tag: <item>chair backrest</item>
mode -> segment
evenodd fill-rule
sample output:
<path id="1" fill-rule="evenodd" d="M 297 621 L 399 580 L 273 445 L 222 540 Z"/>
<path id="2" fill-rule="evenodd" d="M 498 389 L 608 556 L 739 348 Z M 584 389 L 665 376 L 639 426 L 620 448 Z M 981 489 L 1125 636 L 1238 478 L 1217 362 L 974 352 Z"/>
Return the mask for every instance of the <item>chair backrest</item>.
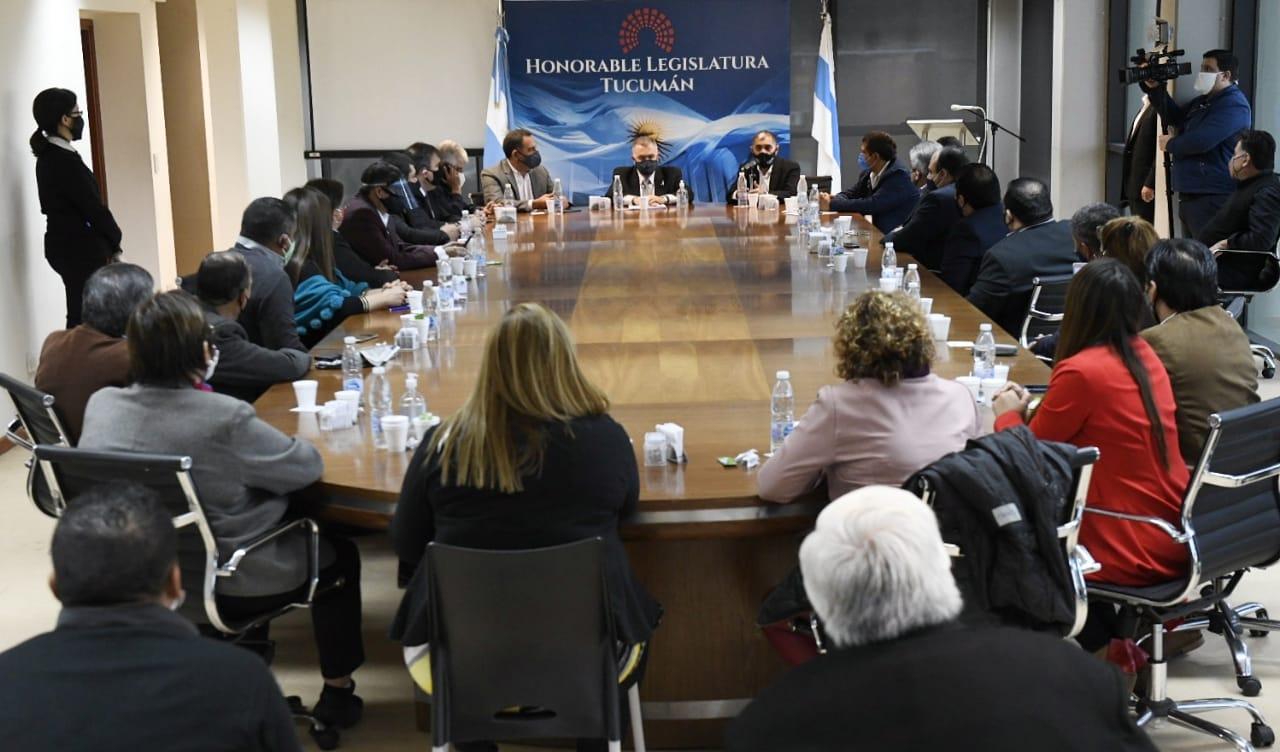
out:
<path id="1" fill-rule="evenodd" d="M 534 738 L 620 738 L 617 672 L 613 626 L 606 591 L 602 540 L 595 538 L 555 547 L 520 551 L 473 550 L 432 543 L 426 553 L 432 600 L 433 733 L 437 746 L 459 741 Z M 515 714 L 502 712 L 513 707 L 538 707 L 538 713 Z"/>
<path id="2" fill-rule="evenodd" d="M 1192 532 L 1193 576 L 1187 590 L 1193 591 L 1199 583 L 1249 567 L 1270 563 L 1280 557 L 1280 397 L 1209 416 L 1210 430 L 1185 495 L 1182 523 L 1185 531 Z"/>
<path id="3" fill-rule="evenodd" d="M 63 427 L 61 419 L 56 411 L 54 397 L 0 372 L 0 384 L 9 394 L 14 404 L 17 414 L 33 444 L 60 445 L 67 446 L 71 444 Z"/>
<path id="4" fill-rule="evenodd" d="M 1023 348 L 1028 348 L 1037 336 L 1057 333 L 1064 315 L 1067 290 L 1074 275 L 1067 274 L 1034 278 L 1029 300 L 1028 311 L 1024 319 L 1020 335 L 1020 343 Z"/>
<path id="5" fill-rule="evenodd" d="M 1265 293 L 1275 288 L 1280 281 L 1280 276 L 1275 273 L 1276 266 L 1280 264 L 1280 242 L 1275 248 L 1265 251 L 1255 251 L 1235 249 L 1223 249 L 1215 253 L 1219 263 L 1236 259 L 1245 260 L 1262 256 L 1270 257 L 1273 261 L 1270 272 L 1264 267 L 1264 276 L 1258 280 L 1258 285 L 1247 289 L 1219 289 L 1220 296 L 1227 297 L 1239 295 L 1250 299 L 1255 295 Z M 1236 319 L 1240 317 L 1233 314 Z"/>
<path id="6" fill-rule="evenodd" d="M 833 177 L 829 175 L 824 176 L 814 176 L 807 180 L 807 184 L 811 187 L 816 185 L 822 193 L 830 193 L 833 185 Z"/>
<path id="7" fill-rule="evenodd" d="M 116 481 L 137 483 L 154 491 L 172 518 L 178 533 L 178 557 L 184 590 L 189 594 L 181 609 L 182 614 L 197 624 L 209 624 L 223 632 L 232 632 L 219 617 L 214 598 L 218 554 L 215 539 L 200 505 L 194 480 L 190 474 L 192 460 L 186 456 L 97 451 L 55 446 L 37 445 L 34 451 L 38 467 L 53 494 L 63 507 L 89 488 L 108 482 Z"/>

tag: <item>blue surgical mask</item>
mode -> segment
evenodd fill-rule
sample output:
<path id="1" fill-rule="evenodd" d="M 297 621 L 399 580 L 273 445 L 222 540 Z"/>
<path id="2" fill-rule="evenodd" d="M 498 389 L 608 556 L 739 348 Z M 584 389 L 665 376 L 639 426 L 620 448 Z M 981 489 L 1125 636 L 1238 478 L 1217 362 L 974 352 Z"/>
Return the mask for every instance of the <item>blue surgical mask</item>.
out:
<path id="1" fill-rule="evenodd" d="M 871 168 L 865 156 L 862 152 L 859 152 L 857 158 L 857 164 L 860 172 L 864 172 L 870 170 Z"/>

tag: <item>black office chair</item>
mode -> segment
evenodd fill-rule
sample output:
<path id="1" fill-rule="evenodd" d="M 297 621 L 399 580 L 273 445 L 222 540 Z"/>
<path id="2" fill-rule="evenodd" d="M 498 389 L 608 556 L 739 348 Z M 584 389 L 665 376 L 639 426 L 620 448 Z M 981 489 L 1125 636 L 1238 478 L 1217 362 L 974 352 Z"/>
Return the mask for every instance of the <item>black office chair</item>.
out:
<path id="1" fill-rule="evenodd" d="M 16 417 L 7 424 L 6 438 L 29 452 L 38 444 L 60 446 L 67 446 L 71 444 L 56 408 L 54 397 L 0 372 L 0 386 L 8 392 L 16 410 Z M 37 472 L 34 457 L 27 460 L 28 476 L 26 487 L 28 497 L 42 513 L 52 517 L 59 517 L 63 508 L 55 503 L 42 476 Z"/>
<path id="2" fill-rule="evenodd" d="M 831 193 L 833 182 L 833 177 L 829 175 L 825 176 L 813 176 L 806 181 L 810 187 L 817 186 L 820 193 Z"/>
<path id="3" fill-rule="evenodd" d="M 595 538 L 555 547 L 520 551 L 472 550 L 434 543 L 428 545 L 425 562 L 429 573 L 433 621 L 431 646 L 433 750 L 441 752 L 460 741 L 548 738 L 607 738 L 611 750 L 621 750 L 621 725 L 618 688 L 617 641 L 608 604 L 602 540 Z M 635 749 L 645 749 L 637 687 L 632 685 L 629 694 Z"/>
<path id="4" fill-rule="evenodd" d="M 1034 278 L 1027 312 L 1020 331 L 1019 344 L 1024 349 L 1030 350 L 1033 342 L 1040 335 L 1048 336 L 1058 332 L 1064 315 L 1067 290 L 1074 275 L 1067 274 Z M 1036 355 L 1041 360 L 1052 365 L 1052 358 Z"/>
<path id="5" fill-rule="evenodd" d="M 191 473 L 192 459 L 186 456 L 95 451 L 58 446 L 35 445 L 34 457 L 59 511 L 86 489 L 105 482 L 117 481 L 137 483 L 155 492 L 171 515 L 178 534 L 178 561 L 185 590 L 189 595 L 179 611 L 205 632 L 241 645 L 254 629 L 291 610 L 308 607 L 315 595 L 319 576 L 319 529 L 314 521 L 304 518 L 279 526 L 224 557 L 220 556 L 211 527 L 203 511 Z M 240 621 L 229 620 L 220 613 L 215 594 L 217 580 L 235 575 L 240 565 L 264 544 L 286 535 L 303 535 L 307 552 L 306 566 L 308 589 L 306 599 Z M 328 750 L 338 747 L 338 729 L 326 727 L 303 706 L 299 697 L 287 697 L 293 717 L 307 722 L 318 747 Z M 270 651 L 245 644 L 269 660 Z"/>
<path id="6" fill-rule="evenodd" d="M 1151 679 L 1147 695 L 1136 702 L 1139 726 L 1159 717 L 1230 742 L 1242 750 L 1252 748 L 1236 732 L 1193 715 L 1206 711 L 1235 708 L 1247 711 L 1253 717 L 1250 735 L 1253 746 L 1271 746 L 1275 734 L 1256 709 L 1248 701 L 1233 699 L 1178 701 L 1167 698 L 1167 670 L 1163 645 L 1166 623 L 1210 610 L 1233 650 L 1242 689 L 1255 694 L 1261 684 L 1255 684 L 1240 635 L 1240 627 L 1263 630 L 1280 628 L 1280 623 L 1240 616 L 1225 603 L 1248 568 L 1269 565 L 1280 556 L 1280 398 L 1209 416 L 1210 431 L 1185 493 L 1181 516 L 1176 525 L 1159 518 L 1125 514 L 1092 505 L 1085 508 L 1088 513 L 1155 527 L 1186 548 L 1189 564 L 1185 577 L 1145 587 L 1128 587 L 1094 581 L 1089 582 L 1089 597 L 1112 601 L 1153 623 L 1150 639 Z"/>
<path id="7" fill-rule="evenodd" d="M 1271 274 L 1260 282 L 1259 288 L 1246 290 L 1235 290 L 1219 289 L 1219 298 L 1222 304 L 1243 327 L 1247 321 L 1247 309 L 1254 296 L 1266 293 L 1275 288 L 1280 281 L 1280 275 L 1273 273 L 1280 264 L 1280 246 L 1269 251 L 1252 251 L 1232 249 L 1225 249 L 1218 252 L 1219 263 L 1225 259 L 1230 260 L 1232 256 L 1243 257 L 1261 255 L 1271 257 Z M 1269 379 L 1275 376 L 1277 361 L 1275 353 L 1267 346 L 1255 343 L 1251 340 L 1251 352 L 1262 361 L 1262 377 Z"/>

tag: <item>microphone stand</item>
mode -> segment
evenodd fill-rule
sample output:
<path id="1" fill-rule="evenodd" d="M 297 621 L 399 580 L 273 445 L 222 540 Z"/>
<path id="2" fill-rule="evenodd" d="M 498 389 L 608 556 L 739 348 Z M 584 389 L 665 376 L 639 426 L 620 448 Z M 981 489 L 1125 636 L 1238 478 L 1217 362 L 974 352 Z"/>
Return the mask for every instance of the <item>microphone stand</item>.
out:
<path id="1" fill-rule="evenodd" d="M 981 162 L 984 156 L 988 159 L 988 165 L 994 169 L 995 139 L 997 132 L 1003 131 L 1022 143 L 1026 143 L 1026 139 L 1017 133 L 1009 129 L 1004 127 L 997 122 L 987 117 L 985 113 L 978 115 L 983 121 L 986 129 L 989 135 L 988 140 L 984 143 L 979 158 Z"/>

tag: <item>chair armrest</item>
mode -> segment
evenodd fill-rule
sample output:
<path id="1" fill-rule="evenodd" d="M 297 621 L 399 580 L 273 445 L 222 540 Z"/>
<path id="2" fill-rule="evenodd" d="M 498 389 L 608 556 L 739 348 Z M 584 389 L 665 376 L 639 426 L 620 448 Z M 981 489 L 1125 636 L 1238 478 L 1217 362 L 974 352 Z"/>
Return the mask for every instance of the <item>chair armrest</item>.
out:
<path id="1" fill-rule="evenodd" d="M 959 546 L 955 544 L 944 543 L 944 548 L 950 558 L 963 558 L 963 554 L 962 554 Z"/>
<path id="2" fill-rule="evenodd" d="M 1223 248 L 1212 251 L 1216 254 L 1232 253 L 1245 254 L 1260 254 L 1273 257 L 1277 257 L 1277 253 L 1275 249 L 1262 250 L 1240 249 Z"/>
<path id="3" fill-rule="evenodd" d="M 1074 555 L 1078 563 L 1081 574 L 1086 575 L 1099 571 L 1103 568 L 1101 563 L 1096 561 L 1085 547 L 1081 545 L 1077 545 L 1074 551 Z"/>
<path id="4" fill-rule="evenodd" d="M 216 573 L 217 577 L 228 577 L 234 575 L 243 559 L 255 550 L 297 528 L 305 528 L 309 533 L 306 539 L 308 550 L 308 578 L 313 579 L 318 576 L 318 525 L 310 518 L 302 518 L 269 531 L 234 551 L 225 563 L 218 568 Z"/>
<path id="5" fill-rule="evenodd" d="M 8 440 L 28 451 L 33 451 L 35 445 L 24 436 L 18 432 L 22 427 L 21 419 L 15 416 L 9 423 L 5 431 L 5 435 Z"/>
<path id="6" fill-rule="evenodd" d="M 1191 539 L 1191 535 L 1181 531 L 1175 526 L 1165 520 L 1152 516 L 1134 515 L 1093 507 L 1085 506 L 1085 512 L 1138 523 L 1153 525 L 1167 534 L 1177 543 L 1186 543 Z"/>

